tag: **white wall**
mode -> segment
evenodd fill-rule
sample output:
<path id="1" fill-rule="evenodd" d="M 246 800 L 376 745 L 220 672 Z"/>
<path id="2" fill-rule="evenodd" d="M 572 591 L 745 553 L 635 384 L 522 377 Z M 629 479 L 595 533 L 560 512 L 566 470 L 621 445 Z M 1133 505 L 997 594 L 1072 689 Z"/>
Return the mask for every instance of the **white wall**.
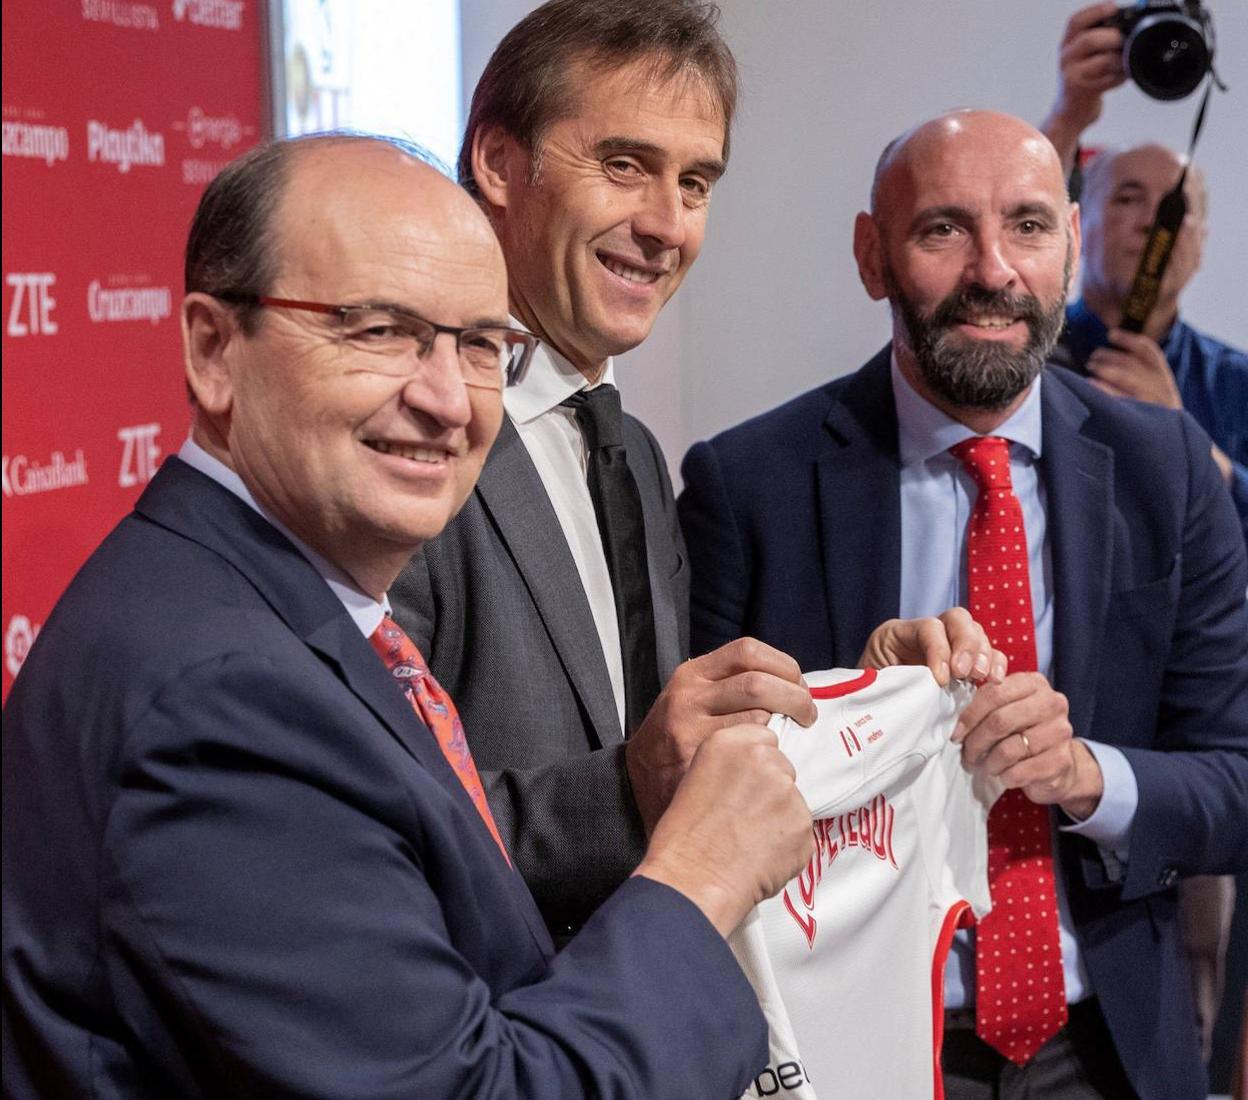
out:
<path id="1" fill-rule="evenodd" d="M 700 259 L 645 345 L 620 360 L 620 382 L 628 406 L 656 430 L 674 473 L 688 445 L 863 363 L 889 336 L 886 307 L 869 302 L 858 281 L 851 254 L 851 222 L 866 200 L 875 160 L 886 141 L 923 118 L 959 105 L 993 107 L 1038 121 L 1055 92 L 1057 43 L 1067 17 L 1081 0 L 940 0 L 925 4 L 904 0 L 722 0 L 723 30 L 741 65 L 744 97 L 734 136 L 730 169 L 714 195 L 710 230 Z M 1235 345 L 1248 348 L 1248 4 L 1243 0 L 1211 0 L 1218 31 L 1218 69 L 1231 92 L 1214 96 L 1196 155 L 1209 180 L 1211 229 L 1204 265 L 1184 298 L 1188 319 Z M 1105 116 L 1085 137 L 1089 145 L 1156 139 L 1185 149 L 1198 97 L 1170 105 L 1151 100 L 1128 85 L 1108 97 Z M 470 90 L 499 35 L 533 5 L 516 0 L 464 0 L 464 84 Z"/>

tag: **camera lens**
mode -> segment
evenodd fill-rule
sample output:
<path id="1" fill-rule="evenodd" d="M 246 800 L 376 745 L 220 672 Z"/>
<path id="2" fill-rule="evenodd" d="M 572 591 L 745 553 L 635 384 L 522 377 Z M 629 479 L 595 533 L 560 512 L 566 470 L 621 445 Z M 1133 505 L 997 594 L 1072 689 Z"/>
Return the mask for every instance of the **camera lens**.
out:
<path id="1" fill-rule="evenodd" d="M 1188 96 L 1199 84 L 1209 69 L 1210 55 L 1203 31 L 1199 24 L 1182 15 L 1156 15 L 1142 19 L 1128 38 L 1125 48 L 1125 67 L 1134 81 L 1147 95 L 1160 100 L 1175 100 Z"/>

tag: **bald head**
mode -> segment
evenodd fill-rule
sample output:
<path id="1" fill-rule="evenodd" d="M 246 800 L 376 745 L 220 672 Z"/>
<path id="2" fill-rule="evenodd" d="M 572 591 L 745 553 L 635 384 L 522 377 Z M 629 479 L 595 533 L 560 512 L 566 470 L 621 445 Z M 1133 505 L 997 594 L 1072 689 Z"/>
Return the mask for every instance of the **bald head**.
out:
<path id="1" fill-rule="evenodd" d="M 1059 156 L 1046 136 L 1025 121 L 1003 113 L 973 109 L 958 109 L 922 123 L 893 139 L 883 150 L 876 164 L 871 194 L 871 214 L 878 218 L 886 213 L 885 207 L 891 198 L 890 188 L 903 185 L 916 171 L 923 172 L 934 158 L 970 153 L 978 157 L 996 152 L 1030 160 L 1034 167 L 1050 170 L 1051 180 L 1064 193 L 1064 180 Z"/>

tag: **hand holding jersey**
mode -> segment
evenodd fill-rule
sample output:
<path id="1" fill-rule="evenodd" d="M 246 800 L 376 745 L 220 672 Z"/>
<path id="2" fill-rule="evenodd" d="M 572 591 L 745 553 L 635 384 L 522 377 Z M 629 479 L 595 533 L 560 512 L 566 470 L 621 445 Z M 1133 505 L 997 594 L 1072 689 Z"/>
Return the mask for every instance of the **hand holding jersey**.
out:
<path id="1" fill-rule="evenodd" d="M 1073 737 L 1066 697 L 1054 689 L 1039 672 L 1020 672 L 1009 675 L 1002 684 L 986 685 L 960 717 L 952 735 L 955 742 L 962 743 L 964 763 L 970 768 L 981 769 L 1008 789 L 1021 788 L 1028 800 L 1041 805 L 1057 804 L 1074 819 L 1087 818 L 1096 808 L 1104 788 L 1100 767 L 1085 743 Z"/>

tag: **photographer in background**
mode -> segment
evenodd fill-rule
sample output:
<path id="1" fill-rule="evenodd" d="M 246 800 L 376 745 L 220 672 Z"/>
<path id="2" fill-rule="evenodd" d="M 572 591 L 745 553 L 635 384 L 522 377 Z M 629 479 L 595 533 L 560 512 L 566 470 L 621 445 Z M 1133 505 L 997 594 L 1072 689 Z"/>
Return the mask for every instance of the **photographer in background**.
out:
<path id="1" fill-rule="evenodd" d="M 1179 297 L 1200 266 L 1206 234 L 1207 199 L 1203 174 L 1193 164 L 1184 183 L 1188 207 L 1153 310 L 1141 334 L 1117 328 L 1162 196 L 1174 186 L 1185 162 L 1180 155 L 1158 144 L 1149 145 L 1103 151 L 1084 166 L 1080 201 L 1083 231 L 1081 298 L 1067 308 L 1067 325 L 1052 360 L 1088 375 L 1107 392 L 1177 409 L 1185 408 L 1214 439 L 1213 456 L 1228 483 L 1248 539 L 1248 355 L 1195 330 L 1179 318 Z M 1069 18 L 1060 46 L 1060 73 L 1057 97 L 1041 128 L 1055 145 L 1068 176 L 1075 169 L 1080 136 L 1102 115 L 1104 94 L 1128 80 L 1123 61 L 1124 32 L 1119 25 L 1105 25 L 1120 9 L 1113 0 L 1080 9 Z M 1234 903 L 1234 880 L 1228 877 L 1198 877 L 1182 881 L 1180 889 L 1184 934 L 1205 1058 L 1209 1058 L 1211 1036 L 1222 994 L 1226 951 Z"/>
<path id="2" fill-rule="evenodd" d="M 1188 207 L 1155 304 L 1141 333 L 1126 332 L 1117 327 L 1161 199 L 1177 182 L 1185 161 L 1180 155 L 1157 144 L 1105 151 L 1086 164 L 1080 198 L 1084 235 L 1082 297 L 1067 309 L 1067 326 L 1054 361 L 1091 376 L 1106 392 L 1188 411 L 1214 441 L 1213 456 L 1229 486 L 1248 539 L 1248 355 L 1192 328 L 1179 318 L 1179 297 L 1200 266 L 1206 233 L 1206 196 L 1203 176 L 1193 165 L 1184 184 Z M 1120 9 L 1112 0 L 1079 10 L 1069 20 L 1060 46 L 1060 78 L 1057 99 L 1041 127 L 1056 147 L 1068 173 L 1074 165 L 1080 134 L 1101 116 L 1103 95 L 1128 79 L 1123 64 L 1123 32 L 1117 25 L 1103 25 Z"/>

